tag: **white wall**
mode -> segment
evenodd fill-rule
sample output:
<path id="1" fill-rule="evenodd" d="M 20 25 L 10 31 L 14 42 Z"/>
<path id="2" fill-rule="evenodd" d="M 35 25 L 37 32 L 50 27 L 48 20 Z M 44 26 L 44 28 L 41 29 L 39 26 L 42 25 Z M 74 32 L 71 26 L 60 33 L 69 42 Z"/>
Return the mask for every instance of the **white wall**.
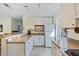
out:
<path id="1" fill-rule="evenodd" d="M 11 18 L 4 18 L 0 19 L 0 25 L 3 25 L 3 32 L 6 33 L 11 33 Z"/>

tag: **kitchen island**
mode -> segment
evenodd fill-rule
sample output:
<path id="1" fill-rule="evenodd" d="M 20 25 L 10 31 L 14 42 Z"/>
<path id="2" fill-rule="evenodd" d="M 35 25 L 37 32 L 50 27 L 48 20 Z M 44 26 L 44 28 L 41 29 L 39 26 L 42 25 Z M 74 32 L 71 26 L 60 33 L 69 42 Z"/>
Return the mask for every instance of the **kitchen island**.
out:
<path id="1" fill-rule="evenodd" d="M 44 46 L 44 34 L 38 34 L 40 33 L 36 34 L 32 34 L 30 35 L 24 34 L 20 34 L 8 37 L 4 38 L 6 41 L 6 51 L 4 53 L 8 56 L 30 56 L 31 53 L 34 46 Z"/>

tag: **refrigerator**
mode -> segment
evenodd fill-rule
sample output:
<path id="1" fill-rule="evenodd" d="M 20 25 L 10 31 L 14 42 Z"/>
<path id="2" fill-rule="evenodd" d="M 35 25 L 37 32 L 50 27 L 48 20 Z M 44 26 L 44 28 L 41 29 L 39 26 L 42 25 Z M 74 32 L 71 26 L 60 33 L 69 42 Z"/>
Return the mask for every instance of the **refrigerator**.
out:
<path id="1" fill-rule="evenodd" d="M 52 41 L 53 37 L 52 39 L 51 34 L 53 30 L 53 25 L 45 25 L 45 47 L 51 47 L 52 45 Z"/>

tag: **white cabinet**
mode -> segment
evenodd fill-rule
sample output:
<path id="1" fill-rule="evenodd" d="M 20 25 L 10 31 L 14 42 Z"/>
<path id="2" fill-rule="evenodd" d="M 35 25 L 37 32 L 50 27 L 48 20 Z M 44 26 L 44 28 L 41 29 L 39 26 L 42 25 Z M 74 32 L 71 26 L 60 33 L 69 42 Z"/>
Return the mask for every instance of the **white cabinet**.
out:
<path id="1" fill-rule="evenodd" d="M 76 13 L 75 11 L 76 16 L 79 16 L 79 3 L 74 4 L 77 6 L 75 6 L 76 10 L 75 9 Z"/>
<path id="2" fill-rule="evenodd" d="M 8 43 L 7 46 L 7 55 L 10 56 L 24 56 L 25 55 L 25 51 L 24 46 L 25 48 L 24 43 Z"/>
<path id="3" fill-rule="evenodd" d="M 68 32 L 68 38 L 74 39 L 75 40 L 79 40 L 79 34 L 75 33 L 74 29 L 70 30 Z"/>
<path id="4" fill-rule="evenodd" d="M 45 25 L 45 47 L 51 47 L 51 41 L 53 40 L 53 36 L 52 38 L 51 34 L 54 29 L 54 26 L 52 25 Z"/>
<path id="5" fill-rule="evenodd" d="M 25 31 L 28 29 L 34 29 L 34 25 L 43 25 L 52 24 L 53 22 L 53 18 L 51 17 L 29 17 L 23 16 L 23 26 Z"/>
<path id="6" fill-rule="evenodd" d="M 29 47 L 30 47 L 28 42 L 26 42 L 26 56 L 29 56 Z"/>
<path id="7" fill-rule="evenodd" d="M 30 38 L 29 39 L 26 43 L 26 56 L 30 56 L 33 48 L 33 46 L 44 46 L 44 36 L 42 35 L 38 35 L 40 36 L 37 35 L 35 36 L 33 36 Z"/>
<path id="8" fill-rule="evenodd" d="M 52 24 L 53 24 L 54 21 L 52 17 L 48 18 L 44 18 L 42 19 L 45 26 L 46 25 L 49 24 L 47 25 Z"/>
<path id="9" fill-rule="evenodd" d="M 51 42 L 53 38 L 50 36 L 51 32 L 45 32 L 45 47 L 51 47 L 52 43 L 53 42 Z"/>
<path id="10" fill-rule="evenodd" d="M 34 45 L 35 46 L 39 46 L 40 42 L 39 38 L 36 36 L 34 36 L 34 41 L 33 39 Z"/>
<path id="11" fill-rule="evenodd" d="M 68 3 L 66 4 L 61 4 L 60 12 L 61 24 L 63 28 L 65 28 L 74 27 L 75 23 L 75 17 L 74 19 L 75 15 L 75 4 L 71 4 L 73 3 L 69 4 Z"/>
<path id="12" fill-rule="evenodd" d="M 33 38 L 30 38 L 26 43 L 26 48 L 25 46 L 26 50 L 26 56 L 29 56 L 31 54 L 33 46 Z"/>
<path id="13" fill-rule="evenodd" d="M 44 46 L 44 35 L 41 35 L 37 36 L 33 36 L 34 47 L 35 46 Z"/>

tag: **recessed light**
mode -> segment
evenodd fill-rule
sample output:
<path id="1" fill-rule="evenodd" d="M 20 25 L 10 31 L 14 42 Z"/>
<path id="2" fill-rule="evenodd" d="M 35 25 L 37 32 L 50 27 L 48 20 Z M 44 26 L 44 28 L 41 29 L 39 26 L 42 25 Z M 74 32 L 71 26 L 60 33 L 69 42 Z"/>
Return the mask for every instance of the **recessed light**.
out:
<path id="1" fill-rule="evenodd" d="M 24 7 L 27 8 L 29 6 L 25 5 Z"/>
<path id="2" fill-rule="evenodd" d="M 38 3 L 38 7 L 40 7 L 40 3 Z"/>

